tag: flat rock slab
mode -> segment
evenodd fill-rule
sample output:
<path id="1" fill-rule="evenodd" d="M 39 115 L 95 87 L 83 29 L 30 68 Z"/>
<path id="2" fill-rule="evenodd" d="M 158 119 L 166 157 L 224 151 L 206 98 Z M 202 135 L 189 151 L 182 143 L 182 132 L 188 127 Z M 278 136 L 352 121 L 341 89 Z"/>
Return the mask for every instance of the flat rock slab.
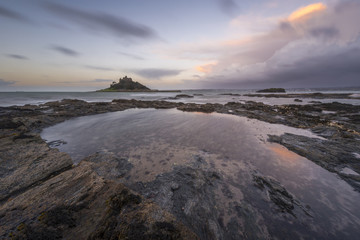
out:
<path id="1" fill-rule="evenodd" d="M 21 134 L 15 133 L 15 135 L 2 138 L 0 142 L 0 202 L 5 200 L 14 194 L 25 190 L 33 185 L 45 180 L 50 177 L 71 167 L 73 163 L 69 155 L 60 152 L 56 149 L 52 149 L 36 134 Z"/>

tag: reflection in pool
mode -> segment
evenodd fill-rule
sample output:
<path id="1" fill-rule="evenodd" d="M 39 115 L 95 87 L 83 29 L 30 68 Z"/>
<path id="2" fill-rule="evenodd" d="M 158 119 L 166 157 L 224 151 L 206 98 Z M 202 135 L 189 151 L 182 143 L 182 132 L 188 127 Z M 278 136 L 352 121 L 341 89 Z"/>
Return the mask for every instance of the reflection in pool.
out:
<path id="1" fill-rule="evenodd" d="M 235 116 L 219 114 L 187 113 L 176 110 L 133 109 L 121 112 L 109 113 L 73 119 L 46 129 L 42 133 L 42 137 L 48 141 L 62 140 L 67 143 L 56 147 L 70 154 L 76 164 L 85 157 L 97 152 L 110 153 L 126 159 L 134 166 L 121 181 L 150 198 L 182 220 L 187 218 L 188 225 L 195 226 L 196 217 L 185 211 L 189 208 L 195 209 L 201 205 L 193 201 L 181 208 L 183 212 L 176 212 L 176 201 L 169 207 L 169 201 L 164 201 L 164 197 L 154 197 L 149 193 L 161 187 L 156 184 L 165 176 L 171 179 L 177 178 L 170 173 L 189 167 L 206 171 L 216 171 L 221 178 L 211 191 L 207 192 L 209 198 L 215 199 L 213 205 L 209 199 L 210 212 L 216 212 L 214 220 L 208 224 L 215 238 L 231 239 L 229 233 L 242 238 L 261 238 L 276 237 L 281 238 L 352 239 L 360 233 L 360 210 L 357 206 L 360 199 L 360 195 L 334 174 L 323 169 L 312 162 L 294 153 L 279 145 L 266 142 L 267 134 L 280 134 L 287 132 L 315 137 L 310 132 Z M 254 174 L 259 174 L 280 183 L 294 197 L 284 201 L 291 201 L 293 206 L 289 211 L 281 211 L 273 205 L 279 200 L 271 194 L 278 189 L 269 187 L 265 184 L 265 188 L 257 187 L 254 181 Z M 140 182 L 148 186 L 147 189 L 137 187 Z M 188 199 L 196 199 L 189 192 Z M 197 164 L 200 158 L 203 164 Z M 154 190 L 149 190 L 154 185 Z"/>

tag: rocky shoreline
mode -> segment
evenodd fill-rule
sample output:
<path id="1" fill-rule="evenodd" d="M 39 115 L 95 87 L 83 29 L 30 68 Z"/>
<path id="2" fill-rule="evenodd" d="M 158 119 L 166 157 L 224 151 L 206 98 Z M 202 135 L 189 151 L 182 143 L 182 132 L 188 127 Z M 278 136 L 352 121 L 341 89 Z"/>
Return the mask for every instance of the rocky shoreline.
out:
<path id="1" fill-rule="evenodd" d="M 201 165 L 206 165 L 200 156 L 196 165 L 190 167 L 176 168 L 173 172 L 159 176 L 156 180 L 146 186 L 140 185 L 132 186 L 131 190 L 118 181 L 133 167 L 126 159 L 119 159 L 115 156 L 105 154 L 90 156 L 74 166 L 70 156 L 51 147 L 38 135 L 42 129 L 75 117 L 118 111 L 134 108 L 177 109 L 181 111 L 210 113 L 214 112 L 248 117 L 271 123 L 276 123 L 298 128 L 309 129 L 321 138 L 312 138 L 290 134 L 278 136 L 269 136 L 269 141 L 278 143 L 336 174 L 347 182 L 356 190 L 360 191 L 360 149 L 358 143 L 360 139 L 360 106 L 337 103 L 320 103 L 308 105 L 294 105 L 272 106 L 250 101 L 245 103 L 231 102 L 224 104 L 207 104 L 181 103 L 161 101 L 114 100 L 110 102 L 100 102 L 90 103 L 83 101 L 69 99 L 42 104 L 0 108 L 0 239 L 139 239 L 139 235 L 144 239 L 232 239 L 245 238 L 249 239 L 270 238 L 271 234 L 256 224 L 259 220 L 253 217 L 255 210 L 239 210 L 237 217 L 245 219 L 251 225 L 240 224 L 240 234 L 235 222 L 230 221 L 226 227 L 219 219 L 219 213 L 211 210 L 215 200 L 211 198 L 216 190 L 215 186 L 222 186 L 222 175 Z M 312 214 L 276 181 L 255 173 L 253 177 L 254 185 L 270 196 L 269 201 L 276 205 L 281 211 L 293 215 L 296 208 L 306 217 Z M 203 203 L 210 211 L 201 210 L 186 213 L 186 204 L 194 205 Z M 205 223 L 201 222 L 202 218 L 210 219 Z"/>
<path id="2" fill-rule="evenodd" d="M 244 96 L 251 97 L 257 97 L 276 98 L 304 98 L 323 99 L 360 99 L 360 97 L 358 96 L 354 96 L 353 94 L 349 93 L 306 93 L 282 94 L 271 93 L 267 94 L 244 94 Z M 258 92 L 261 93 L 268 93 L 266 92 Z"/>

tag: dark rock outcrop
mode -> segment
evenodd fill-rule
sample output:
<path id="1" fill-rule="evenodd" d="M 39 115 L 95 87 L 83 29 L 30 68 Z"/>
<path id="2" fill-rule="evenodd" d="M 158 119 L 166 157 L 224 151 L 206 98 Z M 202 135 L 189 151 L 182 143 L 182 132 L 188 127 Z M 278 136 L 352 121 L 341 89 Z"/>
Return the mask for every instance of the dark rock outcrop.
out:
<path id="1" fill-rule="evenodd" d="M 256 92 L 261 93 L 284 93 L 286 92 L 284 88 L 266 88 L 268 89 L 264 89 L 256 91 Z"/>

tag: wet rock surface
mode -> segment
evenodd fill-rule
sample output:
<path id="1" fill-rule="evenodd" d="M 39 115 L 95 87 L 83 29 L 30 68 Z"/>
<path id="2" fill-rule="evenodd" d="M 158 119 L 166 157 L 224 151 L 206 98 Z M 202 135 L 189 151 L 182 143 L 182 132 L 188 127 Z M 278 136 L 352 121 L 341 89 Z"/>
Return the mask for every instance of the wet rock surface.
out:
<path id="1" fill-rule="evenodd" d="M 1 138 L 0 145 L 0 159 L 1 163 L 0 168 L 0 203 L 13 195 L 23 191 L 45 180 L 50 177 L 72 167 L 72 160 L 67 154 L 59 152 L 57 149 L 51 149 L 41 138 L 38 134 L 26 133 L 20 133 L 15 131 L 6 136 Z"/>
<path id="2" fill-rule="evenodd" d="M 178 219 L 182 219 L 185 225 L 192 229 L 194 229 L 196 234 L 202 239 L 223 239 L 224 232 L 219 225 L 217 217 L 220 216 L 214 207 L 216 203 L 214 196 L 214 191 L 216 183 L 220 176 L 215 172 L 209 172 L 189 167 L 176 167 L 172 172 L 163 174 L 157 177 L 155 181 L 146 184 L 138 183 L 138 185 L 132 187 L 145 197 L 159 204 L 163 208 L 174 214 Z"/>
<path id="3" fill-rule="evenodd" d="M 145 200 L 139 195 L 132 192 L 126 187 L 120 183 L 109 180 L 97 174 L 100 156 L 94 156 L 91 160 L 98 159 L 94 162 L 82 161 L 79 165 L 35 186 L 3 203 L 0 208 L 0 235 L 4 240 L 8 237 L 12 239 L 139 239 L 143 236 L 147 239 L 196 239 L 198 237 L 180 223 L 170 214 L 153 203 Z M 106 154 L 101 160 L 107 162 Z M 106 177 L 114 178 L 110 172 Z"/>
<path id="4" fill-rule="evenodd" d="M 132 164 L 126 159 L 107 153 L 97 153 L 86 158 L 74 167 L 70 156 L 48 146 L 56 147 L 64 142 L 60 141 L 47 144 L 38 134 L 43 128 L 75 117 L 123 110 L 133 108 L 148 108 L 165 109 L 176 108 L 182 111 L 211 113 L 215 112 L 236 115 L 289 126 L 309 129 L 323 139 L 288 134 L 277 136 L 269 136 L 269 141 L 278 143 L 332 172 L 336 173 L 355 189 L 359 191 L 360 155 L 359 143 L 360 135 L 360 106 L 337 103 L 317 103 L 310 105 L 293 105 L 271 106 L 256 102 L 217 104 L 176 103 L 163 101 L 143 101 L 118 99 L 111 102 L 88 103 L 78 100 L 65 100 L 38 105 L 27 105 L 19 107 L 0 107 L 0 239 L 140 239 L 183 239 L 271 239 L 273 235 L 280 238 L 284 236 L 298 238 L 311 236 L 313 229 L 304 226 L 303 232 L 308 231 L 308 235 L 286 235 L 285 231 L 275 232 L 276 227 L 281 230 L 281 226 L 265 226 L 256 209 L 264 199 L 283 217 L 284 226 L 296 218 L 304 222 L 311 220 L 312 211 L 299 201 L 276 180 L 259 174 L 253 174 L 254 187 L 259 190 L 245 200 L 255 204 L 249 204 L 234 197 L 228 188 L 229 182 L 241 189 L 234 179 L 225 179 L 222 174 L 199 158 L 193 165 L 174 167 L 173 171 L 158 175 L 152 182 L 139 182 L 132 185 L 134 192 L 121 183 L 124 177 L 132 168 Z M 224 220 L 222 211 L 216 208 L 220 191 L 224 195 L 228 205 L 235 215 L 232 219 Z M 353 172 L 343 172 L 344 167 Z M 272 219 L 265 214 L 264 218 Z"/>
<path id="5" fill-rule="evenodd" d="M 253 177 L 255 185 L 262 190 L 266 192 L 269 198 L 277 207 L 279 211 L 289 213 L 295 216 L 295 206 L 299 207 L 303 210 L 305 214 L 311 216 L 310 209 L 305 207 L 301 205 L 299 201 L 295 199 L 293 195 L 286 190 L 279 182 L 274 179 L 270 177 L 266 177 L 258 174 L 254 174 Z"/>
<path id="6" fill-rule="evenodd" d="M 138 182 L 132 185 L 131 188 L 142 194 L 146 198 L 156 203 L 162 208 L 170 212 L 186 226 L 191 229 L 202 239 L 268 239 L 268 233 L 266 227 L 258 225 L 258 221 L 259 215 L 254 208 L 236 197 L 229 187 L 229 183 L 228 179 L 224 179 L 223 174 L 217 171 L 201 156 L 197 155 L 192 163 L 186 166 L 177 166 L 171 171 L 157 176 L 156 180 L 149 182 Z"/>

